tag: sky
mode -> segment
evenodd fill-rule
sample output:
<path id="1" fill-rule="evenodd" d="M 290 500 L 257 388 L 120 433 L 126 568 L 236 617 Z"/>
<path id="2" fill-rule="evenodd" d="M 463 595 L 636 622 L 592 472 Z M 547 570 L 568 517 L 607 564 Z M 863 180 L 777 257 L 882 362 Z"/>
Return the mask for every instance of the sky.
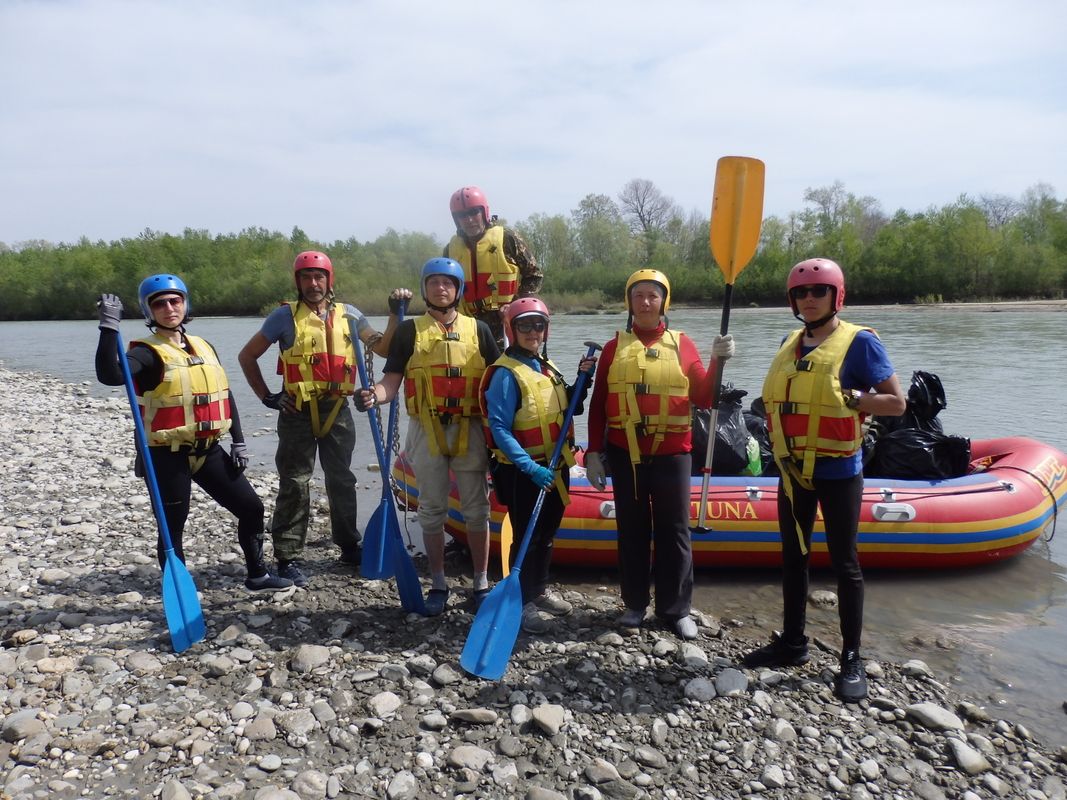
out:
<path id="1" fill-rule="evenodd" d="M 255 226 L 288 234 L 297 225 L 314 241 L 373 240 L 388 230 L 425 232 L 443 241 L 453 232 L 448 197 L 461 185 L 481 186 L 494 213 L 514 223 L 536 214 L 568 214 L 590 193 L 616 197 L 629 179 L 646 178 L 687 212 L 709 213 L 717 158 L 750 155 L 766 162 L 765 216 L 804 210 L 804 191 L 841 182 L 850 194 L 874 197 L 888 214 L 947 205 L 962 195 L 1019 197 L 1035 184 L 1048 184 L 1059 199 L 1067 195 L 1067 7 L 1063 0 L 866 3 L 781 0 L 741 3 L 708 0 L 483 2 L 363 1 L 157 2 L 0 0 L 0 244 L 133 238 L 146 229 L 180 234 L 186 227 L 224 234 Z"/>

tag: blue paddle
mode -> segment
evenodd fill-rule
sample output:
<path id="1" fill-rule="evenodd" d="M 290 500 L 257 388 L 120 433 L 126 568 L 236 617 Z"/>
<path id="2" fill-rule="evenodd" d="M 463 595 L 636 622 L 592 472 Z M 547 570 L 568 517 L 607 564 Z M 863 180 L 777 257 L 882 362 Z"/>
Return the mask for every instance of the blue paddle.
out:
<path id="1" fill-rule="evenodd" d="M 460 658 L 460 665 L 471 674 L 491 680 L 499 680 L 504 673 L 514 648 L 520 626 L 523 604 L 520 580 L 521 568 L 548 490 L 542 489 L 539 493 L 510 573 L 494 587 L 482 603 L 473 622 Z M 557 467 L 568 432 L 589 373 L 580 371 L 548 467 L 553 472 Z M 593 342 L 585 341 L 588 350 L 585 358 L 591 358 L 601 347 Z"/>
<path id="2" fill-rule="evenodd" d="M 364 578 L 380 580 L 395 576 L 402 607 L 405 611 L 426 614 L 421 584 L 411 556 L 404 546 L 389 485 L 390 454 L 382 442 L 378 409 L 376 405 L 367 411 L 382 480 L 382 499 L 365 527 L 360 572 Z M 350 335 L 355 349 L 357 365 L 362 389 L 370 388 L 361 346 L 354 320 L 349 319 Z M 398 397 L 394 397 L 390 407 L 387 435 L 391 444 L 396 427 Z M 405 301 L 401 300 L 398 318 L 403 321 Z"/>
<path id="3" fill-rule="evenodd" d="M 179 653 L 206 637 L 206 627 L 195 583 L 185 565 L 178 557 L 174 550 L 165 516 L 160 493 L 132 378 L 121 335 L 117 332 L 118 356 L 134 423 L 136 443 L 141 457 L 160 536 L 163 542 L 165 558 L 162 577 L 162 600 L 165 615 L 174 650 Z"/>

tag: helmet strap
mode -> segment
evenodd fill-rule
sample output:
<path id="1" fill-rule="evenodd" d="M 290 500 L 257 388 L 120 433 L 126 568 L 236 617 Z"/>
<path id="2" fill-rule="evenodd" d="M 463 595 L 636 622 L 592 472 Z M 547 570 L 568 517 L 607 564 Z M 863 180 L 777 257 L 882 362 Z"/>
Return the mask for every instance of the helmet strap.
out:
<path id="1" fill-rule="evenodd" d="M 814 335 L 814 331 L 821 327 L 834 318 L 837 314 L 837 310 L 832 310 L 830 313 L 810 323 L 805 321 L 799 312 L 794 316 L 803 323 L 806 335 L 810 337 Z"/>

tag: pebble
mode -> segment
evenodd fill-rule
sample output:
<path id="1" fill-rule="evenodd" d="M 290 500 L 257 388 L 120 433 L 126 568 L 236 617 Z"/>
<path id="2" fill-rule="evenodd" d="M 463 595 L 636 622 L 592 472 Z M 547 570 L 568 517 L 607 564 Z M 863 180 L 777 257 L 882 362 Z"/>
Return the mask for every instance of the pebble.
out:
<path id="1" fill-rule="evenodd" d="M 542 636 L 520 638 L 501 682 L 471 678 L 458 665 L 471 617 L 458 602 L 432 621 L 401 612 L 392 581 L 364 581 L 336 565 L 325 505 L 317 497 L 308 540 L 309 588 L 266 597 L 245 592 L 234 521 L 195 490 L 186 534 L 188 565 L 199 592 L 208 632 L 205 640 L 175 655 L 166 628 L 151 537 L 154 523 L 144 484 L 132 474 L 130 419 L 124 396 L 100 399 L 51 378 L 0 369 L 0 639 L 0 796 L 14 800 L 91 797 L 234 800 L 295 800 L 383 796 L 393 800 L 462 796 L 540 800 L 665 797 L 817 798 L 827 796 L 880 800 L 1003 797 L 1067 800 L 1067 746 L 1042 743 L 1002 705 L 959 696 L 921 660 L 900 664 L 866 661 L 871 699 L 845 707 L 832 694 L 838 656 L 832 647 L 812 647 L 812 662 L 797 669 L 745 670 L 740 656 L 765 637 L 777 620 L 721 622 L 700 611 L 701 643 L 680 641 L 652 620 L 624 637 L 612 624 L 619 603 L 614 587 L 589 596 L 567 592 L 576 608 Z M 276 477 L 252 473 L 251 482 L 271 513 Z M 449 573 L 458 582 L 468 565 L 450 556 Z M 832 593 L 811 600 L 832 609 Z"/>

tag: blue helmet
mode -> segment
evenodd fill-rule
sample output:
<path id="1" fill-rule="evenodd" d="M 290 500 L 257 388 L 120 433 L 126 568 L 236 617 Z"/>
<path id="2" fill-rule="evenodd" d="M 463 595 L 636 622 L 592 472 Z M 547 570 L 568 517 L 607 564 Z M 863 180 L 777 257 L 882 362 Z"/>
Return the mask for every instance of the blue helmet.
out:
<path id="1" fill-rule="evenodd" d="M 185 319 L 188 319 L 191 312 L 191 304 L 187 287 L 179 277 L 171 274 L 157 274 L 145 278 L 141 283 L 138 290 L 140 307 L 148 324 L 153 325 L 154 321 L 150 306 L 151 299 L 155 296 L 162 293 L 180 293 L 185 300 Z"/>
<path id="2" fill-rule="evenodd" d="M 420 287 L 423 300 L 429 303 L 425 290 L 426 279 L 434 275 L 446 275 L 451 278 L 457 287 L 456 306 L 461 301 L 464 290 L 464 271 L 462 265 L 454 259 L 443 257 L 437 257 L 426 262 L 422 270 L 420 282 Z"/>

